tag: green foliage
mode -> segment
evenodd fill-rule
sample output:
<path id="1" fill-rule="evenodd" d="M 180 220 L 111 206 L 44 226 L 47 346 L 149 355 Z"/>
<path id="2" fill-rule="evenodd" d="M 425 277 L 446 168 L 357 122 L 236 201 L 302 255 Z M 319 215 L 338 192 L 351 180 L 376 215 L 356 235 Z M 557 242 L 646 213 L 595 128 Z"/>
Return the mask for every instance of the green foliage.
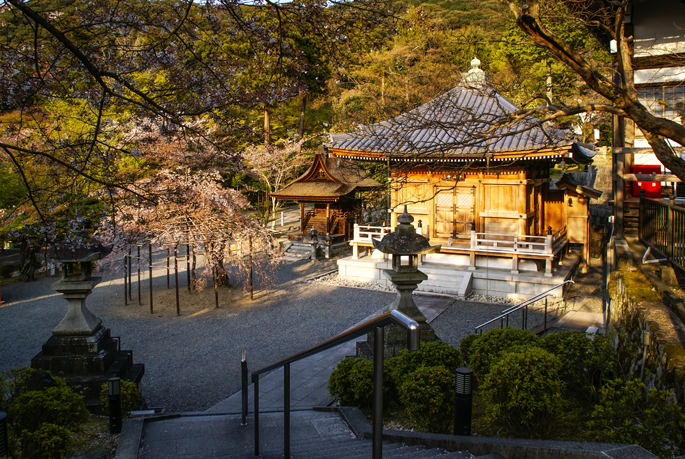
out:
<path id="1" fill-rule="evenodd" d="M 136 384 L 126 380 L 120 380 L 121 406 L 122 412 L 126 414 L 131 411 L 139 408 L 141 403 L 141 398 L 140 393 Z M 108 395 L 108 384 L 106 383 L 102 385 L 100 395 L 100 401 L 104 406 L 108 406 L 109 402 Z"/>
<path id="2" fill-rule="evenodd" d="M 41 376 L 32 368 L 17 368 L 4 373 L 0 379 L 0 410 L 7 412 L 10 437 L 10 449 L 21 451 L 21 456 L 26 458 L 39 457 L 46 458 L 61 457 L 68 451 L 72 432 L 81 424 L 86 421 L 89 415 L 81 396 L 70 390 L 63 379 L 51 377 L 47 374 L 40 382 L 47 383 L 42 390 L 37 390 L 37 382 Z"/>
<path id="3" fill-rule="evenodd" d="M 480 382 L 489 372 L 491 365 L 498 361 L 501 355 L 510 350 L 514 347 L 522 345 L 536 345 L 538 341 L 537 336 L 530 331 L 507 327 L 502 329 L 493 329 L 482 335 L 473 341 L 469 350 L 469 365 Z"/>
<path id="4" fill-rule="evenodd" d="M 453 419 L 454 389 L 455 378 L 454 373 L 443 366 L 423 366 L 407 375 L 399 389 L 399 398 L 410 417 L 419 429 L 435 433 L 447 433 Z"/>
<path id="5" fill-rule="evenodd" d="M 661 457 L 672 457 L 678 454 L 683 445 L 685 423 L 685 416 L 669 391 L 653 389 L 646 391 L 644 384 L 636 380 L 628 381 L 617 379 L 609 382 L 600 389 L 600 399 L 592 414 L 592 419 L 587 423 L 589 439 L 594 441 L 638 444 Z"/>
<path id="6" fill-rule="evenodd" d="M 431 367 L 442 366 L 454 376 L 454 372 L 461 364 L 462 358 L 459 350 L 444 342 L 440 341 L 434 341 L 432 342 L 421 342 L 419 351 L 413 352 L 406 349 L 401 352 L 400 356 L 390 359 L 394 361 L 392 366 L 389 370 L 390 375 L 390 379 L 398 388 L 403 385 L 406 378 L 414 371 L 423 367 Z"/>
<path id="7" fill-rule="evenodd" d="M 475 340 L 479 338 L 479 335 L 475 334 L 471 334 L 461 340 L 460 343 L 459 349 L 461 353 L 464 365 L 469 366 L 470 362 L 471 348 Z"/>
<path id="8" fill-rule="evenodd" d="M 597 392 L 601 386 L 618 375 L 617 361 L 614 350 L 606 337 L 601 335 L 596 336 L 594 342 L 587 338 L 584 333 L 576 331 L 564 331 L 547 335 L 540 340 L 540 347 L 557 356 L 561 363 L 560 376 L 566 383 L 569 394 L 583 401 L 596 401 Z"/>
<path id="9" fill-rule="evenodd" d="M 564 406 L 563 392 L 565 388 L 559 373 L 562 364 L 557 357 L 538 347 L 531 345 L 526 347 L 522 346 L 515 352 L 504 353 L 497 361 L 492 363 L 491 369 L 485 377 L 481 388 L 486 407 L 487 423 L 496 428 L 503 434 L 526 438 L 543 437 L 548 433 L 553 421 L 560 415 Z"/>
<path id="10" fill-rule="evenodd" d="M 328 389 L 332 396 L 338 400 L 341 405 L 348 406 L 357 406 L 361 408 L 371 408 L 373 401 L 373 361 L 361 358 L 349 357 L 342 361 L 331 374 L 329 381 Z"/>

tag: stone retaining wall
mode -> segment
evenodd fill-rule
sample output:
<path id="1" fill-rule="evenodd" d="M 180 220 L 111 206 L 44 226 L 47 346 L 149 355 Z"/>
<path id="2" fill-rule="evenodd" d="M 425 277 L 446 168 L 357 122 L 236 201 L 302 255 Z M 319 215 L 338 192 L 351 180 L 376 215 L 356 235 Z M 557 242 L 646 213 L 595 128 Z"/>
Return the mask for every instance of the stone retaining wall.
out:
<path id="1" fill-rule="evenodd" d="M 658 323 L 671 319 L 670 312 L 667 306 L 660 302 L 636 303 L 629 298 L 623 278 L 618 276 L 616 284 L 616 291 L 612 299 L 609 314 L 609 327 L 613 334 L 613 343 L 619 354 L 620 363 L 627 379 L 640 378 L 645 348 L 642 336 L 642 331 L 649 331 L 650 338 L 646 354 L 646 363 L 642 380 L 648 389 L 653 388 L 670 390 L 681 404 L 685 399 L 685 352 L 675 336 L 669 336 Z"/>

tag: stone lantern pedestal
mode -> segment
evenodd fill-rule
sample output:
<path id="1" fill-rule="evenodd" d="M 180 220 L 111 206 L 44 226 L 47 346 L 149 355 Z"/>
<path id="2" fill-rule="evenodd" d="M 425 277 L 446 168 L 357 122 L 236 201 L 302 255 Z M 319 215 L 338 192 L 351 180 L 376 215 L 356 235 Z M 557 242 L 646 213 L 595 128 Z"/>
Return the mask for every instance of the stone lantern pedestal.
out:
<path id="1" fill-rule="evenodd" d="M 399 292 L 393 302 L 385 308 L 383 312 L 398 310 L 418 322 L 420 327 L 420 338 L 421 342 L 436 340 L 435 332 L 426 321 L 426 317 L 422 314 L 414 302 L 412 295 L 418 284 L 428 278 L 426 274 L 418 270 L 418 259 L 422 254 L 440 251 L 440 246 L 430 246 L 427 239 L 416 232 L 411 222 L 415 219 L 409 214 L 405 205 L 404 213 L 397 218 L 398 224 L 394 233 L 387 234 L 381 241 L 374 240 L 374 246 L 381 252 L 391 254 L 392 268 L 384 271 L 384 275 L 388 277 Z M 402 350 L 407 348 L 407 331 L 398 325 L 385 326 L 385 348 L 384 357 L 389 358 L 399 355 Z M 366 358 L 370 358 L 372 353 L 374 337 L 372 332 L 366 336 L 368 341 L 357 343 L 357 355 Z"/>
<path id="2" fill-rule="evenodd" d="M 88 310 L 85 301 L 101 278 L 91 278 L 91 262 L 101 257 L 103 253 L 87 253 L 77 259 L 54 256 L 55 260 L 63 262 L 63 278 L 52 285 L 51 289 L 61 293 L 68 303 L 69 308 L 64 318 L 52 331 L 52 336 L 43 344 L 42 349 L 31 361 L 32 368 L 50 371 L 53 375 L 63 378 L 72 390 L 84 396 L 86 405 L 94 412 L 103 412 L 100 397 L 101 387 L 111 377 L 119 377 L 139 385 L 144 373 L 144 364 L 133 364 L 132 351 L 120 350 L 120 338 L 112 337 L 110 330 L 102 325 L 101 320 Z M 75 263 L 81 264 L 80 274 L 72 275 Z M 70 252 L 71 258 L 76 256 Z"/>

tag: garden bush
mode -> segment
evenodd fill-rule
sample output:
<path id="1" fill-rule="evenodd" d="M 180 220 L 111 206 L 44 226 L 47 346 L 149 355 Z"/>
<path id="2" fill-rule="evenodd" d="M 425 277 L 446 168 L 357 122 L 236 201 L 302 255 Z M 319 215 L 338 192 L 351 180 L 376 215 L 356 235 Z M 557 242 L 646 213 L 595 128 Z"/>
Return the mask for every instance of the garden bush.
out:
<path id="1" fill-rule="evenodd" d="M 460 342 L 459 349 L 461 353 L 462 357 L 462 361 L 464 366 L 469 367 L 470 363 L 471 347 L 474 341 L 480 337 L 476 334 L 471 334 L 464 338 Z"/>
<path id="2" fill-rule="evenodd" d="M 53 377 L 44 371 L 25 368 L 19 368 L 5 373 L 0 380 L 0 403 L 3 409 L 7 411 L 8 424 L 10 435 L 10 449 L 15 452 L 20 450 L 22 458 L 45 458 L 62 457 L 69 449 L 72 432 L 88 419 L 89 414 L 83 401 L 83 397 L 73 392 L 61 378 Z"/>
<path id="3" fill-rule="evenodd" d="M 449 428 L 453 420 L 454 388 L 455 378 L 454 373 L 443 366 L 424 366 L 407 375 L 398 391 L 401 404 L 405 408 L 411 419 L 419 429 L 435 433 L 449 433 Z"/>
<path id="4" fill-rule="evenodd" d="M 544 438 L 553 422 L 561 413 L 564 406 L 564 385 L 559 374 L 561 363 L 556 356 L 536 346 L 518 346 L 515 351 L 503 353 L 497 361 L 493 362 L 490 370 L 484 378 L 481 390 L 486 407 L 486 423 L 504 435 L 526 438 Z"/>
<path id="5" fill-rule="evenodd" d="M 136 384 L 126 380 L 120 380 L 121 405 L 121 409 L 124 415 L 127 415 L 130 411 L 138 409 L 141 404 L 141 398 L 140 393 Z M 104 407 L 109 407 L 108 384 L 106 383 L 102 385 L 100 396 L 100 400 Z"/>
<path id="6" fill-rule="evenodd" d="M 328 387 L 330 393 L 342 406 L 356 406 L 363 409 L 371 408 L 373 404 L 373 360 L 367 360 L 362 358 L 348 357 L 342 361 L 331 374 Z M 384 381 L 387 377 L 384 370 Z"/>
<path id="7" fill-rule="evenodd" d="M 660 457 L 673 457 L 680 454 L 681 448 L 685 447 L 684 441 L 685 417 L 670 391 L 653 389 L 647 391 L 644 384 L 637 380 L 627 381 L 617 379 L 607 383 L 599 390 L 599 402 L 594 408 L 591 419 L 587 424 L 588 440 L 603 442 L 637 444 L 649 450 Z"/>
<path id="8" fill-rule="evenodd" d="M 476 377 L 480 382 L 489 373 L 491 365 L 495 362 L 499 360 L 502 354 L 509 351 L 514 347 L 522 345 L 536 345 L 538 342 L 538 337 L 530 331 L 506 327 L 502 329 L 495 329 L 491 330 L 474 340 L 470 346 L 469 353 L 469 358 L 470 368 L 473 370 Z"/>
<path id="9" fill-rule="evenodd" d="M 410 374 L 419 368 L 441 366 L 454 375 L 456 368 L 461 366 L 462 359 L 460 351 L 447 343 L 440 341 L 435 341 L 431 342 L 422 342 L 418 351 L 413 352 L 406 349 L 402 351 L 399 356 L 388 360 L 389 364 L 388 371 L 391 380 L 398 389 Z"/>
<path id="10" fill-rule="evenodd" d="M 561 362 L 560 375 L 561 379 L 566 382 L 569 395 L 582 402 L 596 402 L 596 394 L 601 386 L 617 376 L 617 365 L 614 351 L 604 336 L 599 335 L 595 337 L 595 341 L 589 340 L 583 332 L 569 330 L 550 334 L 540 339 L 540 347 L 557 356 Z"/>

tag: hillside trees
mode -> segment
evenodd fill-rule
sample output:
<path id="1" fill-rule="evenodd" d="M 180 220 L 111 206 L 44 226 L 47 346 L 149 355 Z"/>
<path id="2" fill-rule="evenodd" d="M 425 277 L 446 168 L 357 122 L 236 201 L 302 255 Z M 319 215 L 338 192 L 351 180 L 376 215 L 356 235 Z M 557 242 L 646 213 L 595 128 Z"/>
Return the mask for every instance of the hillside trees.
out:
<path id="1" fill-rule="evenodd" d="M 371 42 L 376 29 L 384 28 L 391 10 L 376 0 L 340 4 L 339 8 L 328 8 L 321 1 L 305 0 L 283 4 L 230 1 L 97 1 L 4 0 L 0 5 L 0 123 L 0 152 L 3 167 L 11 167 L 27 192 L 18 206 L 11 202 L 3 214 L 21 218 L 23 229 L 34 223 L 41 228 L 40 234 L 68 231 L 69 225 L 58 223 L 65 220 L 101 222 L 105 231 L 125 230 L 122 220 L 131 204 L 147 209 L 165 205 L 165 186 L 149 187 L 175 176 L 173 183 L 184 183 L 173 173 L 196 178 L 230 204 L 236 216 L 248 210 L 232 191 L 211 188 L 209 182 L 222 179 L 216 173 L 243 169 L 240 149 L 264 135 L 246 114 L 253 110 L 286 104 L 304 92 L 320 90 L 301 76 L 314 58 L 303 52 L 304 45 L 295 38 L 311 35 L 318 37 L 316 46 L 335 46 L 345 52 L 353 52 L 362 36 Z M 149 231 L 131 232 L 129 242 L 137 233 L 152 238 L 153 217 L 164 214 L 160 209 L 137 223 L 149 225 Z M 167 187 L 170 196 L 179 196 L 180 184 Z M 326 78 L 325 62 L 313 77 Z M 127 239 L 112 235 L 111 240 Z M 190 213 L 190 202 L 183 213 Z"/>

